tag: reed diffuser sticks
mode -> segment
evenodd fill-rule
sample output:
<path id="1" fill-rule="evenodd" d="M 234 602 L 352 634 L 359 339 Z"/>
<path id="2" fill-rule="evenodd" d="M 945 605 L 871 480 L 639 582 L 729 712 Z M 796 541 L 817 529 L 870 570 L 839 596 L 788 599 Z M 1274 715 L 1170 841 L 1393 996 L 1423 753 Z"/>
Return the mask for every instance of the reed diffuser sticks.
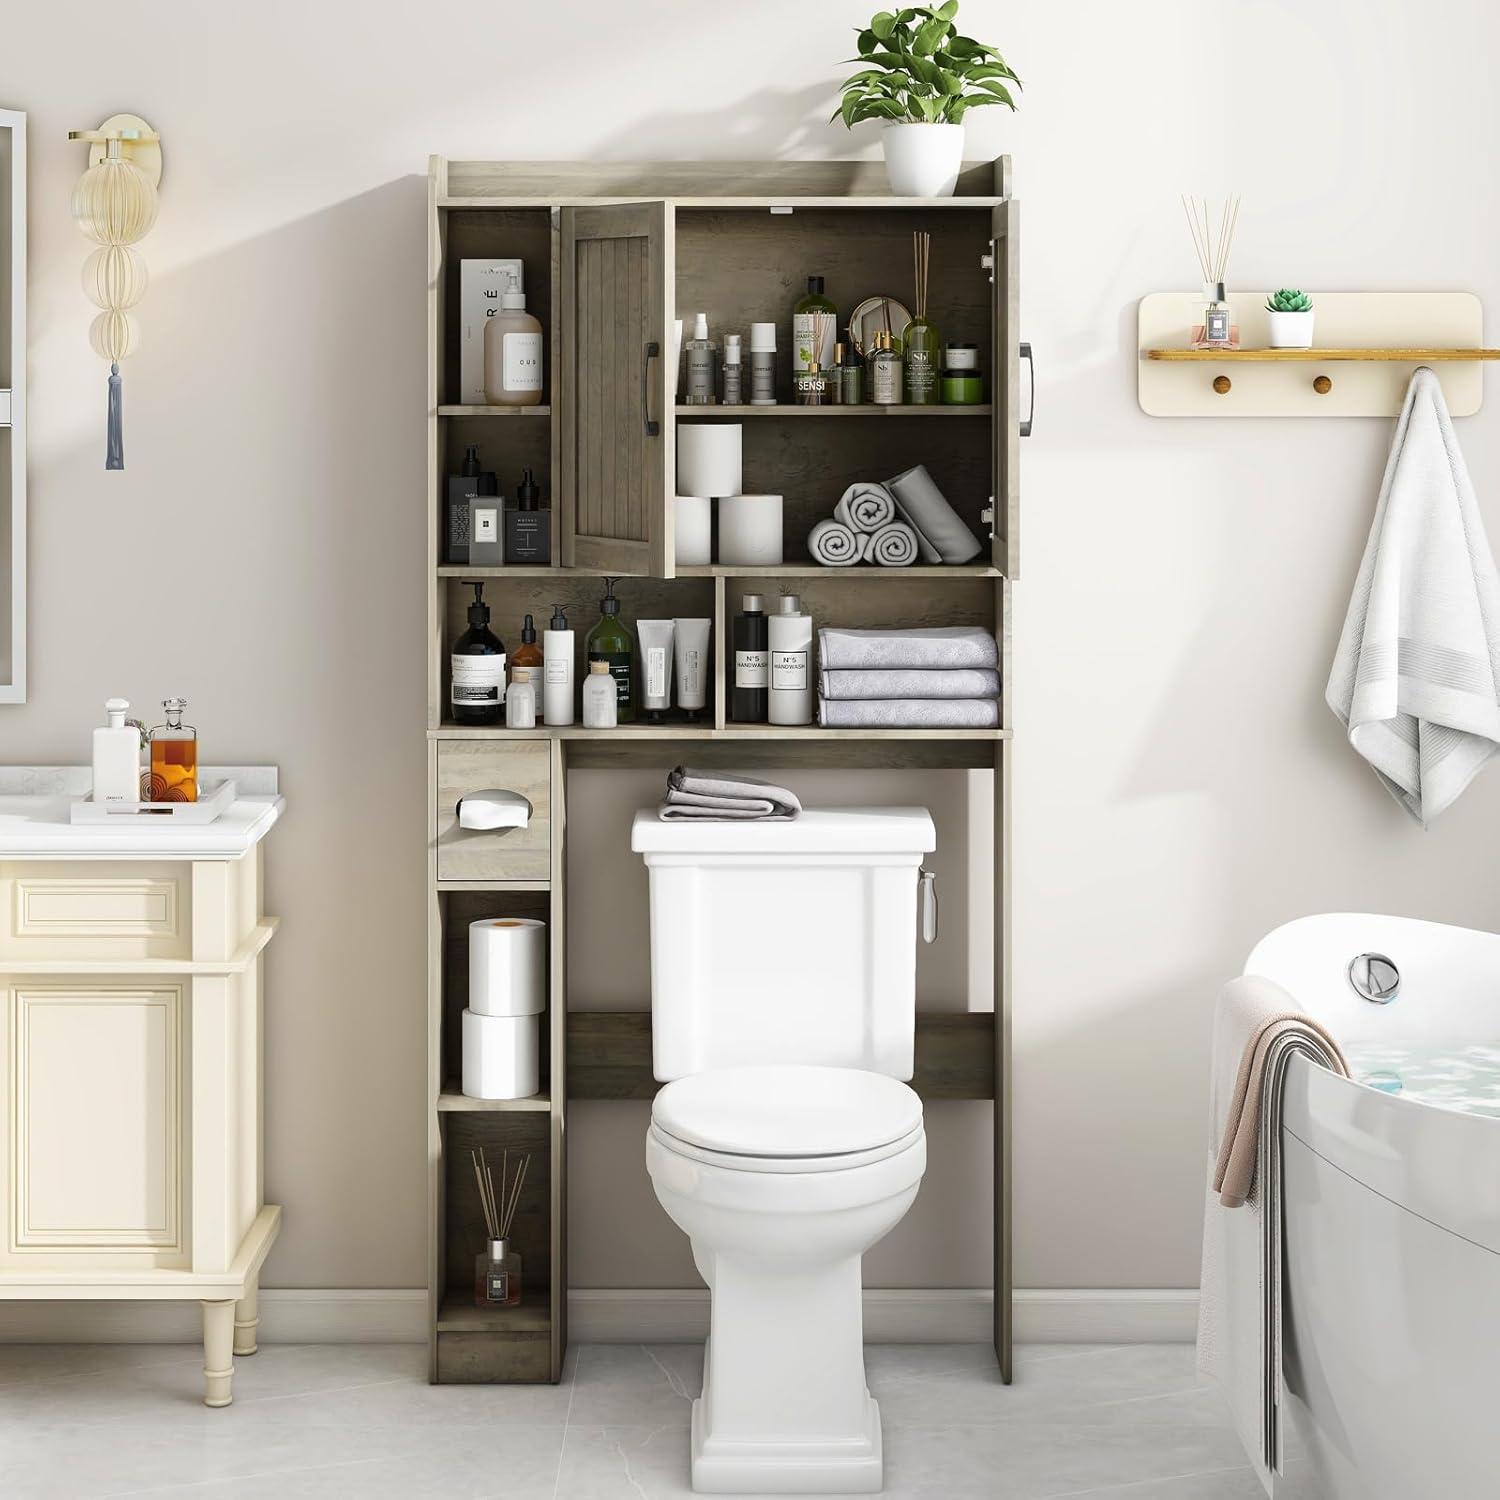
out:
<path id="1" fill-rule="evenodd" d="M 1200 267 L 1203 283 L 1207 286 L 1216 286 L 1224 281 L 1241 203 L 1239 195 L 1226 196 L 1220 212 L 1216 216 L 1211 213 L 1210 200 L 1183 195 L 1182 202 Z M 1217 217 L 1217 229 L 1212 220 Z"/>
<path id="2" fill-rule="evenodd" d="M 488 1237 L 491 1241 L 508 1239 L 529 1164 L 530 1152 L 521 1156 L 514 1178 L 509 1177 L 508 1150 L 502 1153 L 501 1187 L 497 1195 L 492 1174 L 483 1147 L 470 1152 Z"/>
<path id="3" fill-rule="evenodd" d="M 914 270 L 914 314 L 917 319 L 925 320 L 927 316 L 931 233 L 916 230 L 913 234 Z"/>

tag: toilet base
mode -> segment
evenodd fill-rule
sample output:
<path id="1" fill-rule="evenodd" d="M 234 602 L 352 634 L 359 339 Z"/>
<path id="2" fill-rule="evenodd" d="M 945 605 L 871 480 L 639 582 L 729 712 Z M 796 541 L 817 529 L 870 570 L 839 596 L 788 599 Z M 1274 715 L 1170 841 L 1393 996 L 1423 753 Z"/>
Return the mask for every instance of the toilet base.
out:
<path id="1" fill-rule="evenodd" d="M 693 1491 L 714 1494 L 868 1494 L 882 1491 L 883 1471 L 881 1424 L 877 1401 L 865 1393 L 863 1433 L 857 1438 L 826 1442 L 750 1442 L 727 1440 L 706 1434 L 705 1403 L 709 1398 L 706 1374 L 704 1395 L 692 1403 L 690 1454 Z"/>

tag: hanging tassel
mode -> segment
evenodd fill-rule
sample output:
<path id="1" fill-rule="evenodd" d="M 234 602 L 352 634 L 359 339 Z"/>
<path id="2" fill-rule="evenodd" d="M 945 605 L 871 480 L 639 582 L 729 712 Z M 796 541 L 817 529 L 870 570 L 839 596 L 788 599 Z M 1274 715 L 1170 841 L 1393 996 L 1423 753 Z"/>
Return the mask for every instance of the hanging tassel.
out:
<path id="1" fill-rule="evenodd" d="M 122 383 L 117 363 L 112 362 L 108 385 L 107 444 L 106 470 L 123 470 Z"/>

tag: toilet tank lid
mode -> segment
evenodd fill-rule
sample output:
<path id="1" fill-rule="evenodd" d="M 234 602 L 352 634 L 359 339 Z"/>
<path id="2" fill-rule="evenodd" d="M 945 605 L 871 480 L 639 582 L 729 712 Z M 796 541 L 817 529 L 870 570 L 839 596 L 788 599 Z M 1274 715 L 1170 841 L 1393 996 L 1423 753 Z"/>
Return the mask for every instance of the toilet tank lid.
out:
<path id="1" fill-rule="evenodd" d="M 806 809 L 795 819 L 732 820 L 684 819 L 661 821 L 656 808 L 638 810 L 633 821 L 631 847 L 634 852 L 721 853 L 931 853 L 936 847 L 935 827 L 928 809 L 918 807 Z"/>

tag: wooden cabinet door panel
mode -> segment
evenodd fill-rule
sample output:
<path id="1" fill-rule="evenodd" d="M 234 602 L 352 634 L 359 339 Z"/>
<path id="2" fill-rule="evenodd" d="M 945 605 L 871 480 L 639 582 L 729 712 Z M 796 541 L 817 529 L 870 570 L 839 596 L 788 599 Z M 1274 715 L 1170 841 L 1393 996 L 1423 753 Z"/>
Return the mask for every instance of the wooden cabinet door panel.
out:
<path id="1" fill-rule="evenodd" d="M 994 270 L 994 369 L 996 373 L 993 564 L 1012 580 L 1018 576 L 1020 561 L 1020 432 L 1021 426 L 1019 240 L 1019 204 L 1009 199 L 993 210 Z"/>

